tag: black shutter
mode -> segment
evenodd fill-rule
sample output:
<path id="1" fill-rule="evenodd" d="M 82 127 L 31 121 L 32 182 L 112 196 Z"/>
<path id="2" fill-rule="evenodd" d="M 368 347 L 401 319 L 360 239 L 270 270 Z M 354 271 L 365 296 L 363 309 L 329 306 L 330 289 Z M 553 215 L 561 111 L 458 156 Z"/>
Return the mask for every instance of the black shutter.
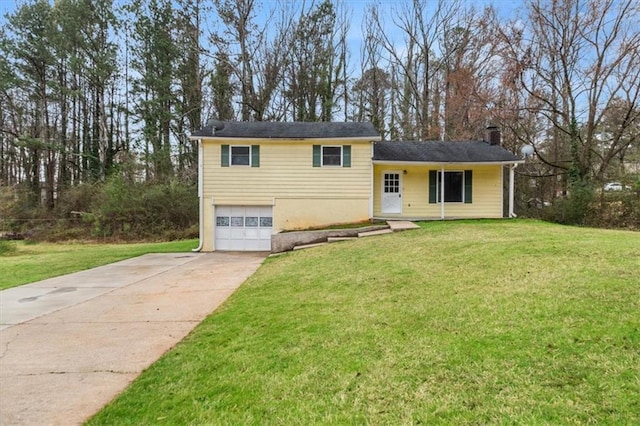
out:
<path id="1" fill-rule="evenodd" d="M 344 145 L 342 148 L 342 156 L 343 154 L 342 163 L 343 167 L 351 167 L 351 146 L 349 145 Z"/>
<path id="2" fill-rule="evenodd" d="M 319 145 L 313 145 L 313 167 L 320 167 L 321 165 L 321 146 Z"/>
<path id="3" fill-rule="evenodd" d="M 260 167 L 260 146 L 258 145 L 252 145 L 251 148 L 251 167 Z"/>
<path id="4" fill-rule="evenodd" d="M 437 203 L 437 176 L 438 172 L 435 170 L 430 170 L 429 173 L 429 203 Z"/>
<path id="5" fill-rule="evenodd" d="M 467 203 L 472 203 L 472 170 L 465 170 L 464 173 L 464 202 Z"/>
<path id="6" fill-rule="evenodd" d="M 221 145 L 221 166 L 224 167 L 229 167 L 229 145 Z"/>

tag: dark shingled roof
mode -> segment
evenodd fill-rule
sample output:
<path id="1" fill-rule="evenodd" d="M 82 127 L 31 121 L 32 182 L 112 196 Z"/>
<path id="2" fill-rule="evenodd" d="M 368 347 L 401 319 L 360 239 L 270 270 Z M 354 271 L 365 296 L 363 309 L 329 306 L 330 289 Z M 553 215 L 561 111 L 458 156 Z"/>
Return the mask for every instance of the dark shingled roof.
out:
<path id="1" fill-rule="evenodd" d="M 381 136 L 371 123 L 367 122 L 362 123 L 350 122 L 223 122 L 224 127 L 215 131 L 209 126 L 192 133 L 192 137 L 216 137 L 239 138 L 270 138 L 293 139 L 320 138 L 360 138 L 365 137 L 373 139 L 377 139 Z"/>
<path id="2" fill-rule="evenodd" d="M 457 142 L 425 141 L 418 142 L 410 141 L 396 142 L 385 141 L 374 143 L 374 161 L 403 162 L 448 163 L 473 163 L 496 162 L 517 162 L 522 160 L 499 145 L 492 145 L 482 141 L 461 141 Z"/>

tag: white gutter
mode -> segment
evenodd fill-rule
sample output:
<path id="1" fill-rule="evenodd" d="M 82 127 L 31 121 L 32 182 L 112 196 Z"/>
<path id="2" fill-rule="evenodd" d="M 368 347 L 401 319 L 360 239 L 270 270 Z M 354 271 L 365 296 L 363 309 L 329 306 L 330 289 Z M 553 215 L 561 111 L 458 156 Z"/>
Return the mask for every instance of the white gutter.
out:
<path id="1" fill-rule="evenodd" d="M 515 173 L 515 169 L 518 165 L 518 163 L 514 163 L 509 169 L 509 217 L 514 218 L 518 216 L 514 212 L 514 196 L 515 188 L 514 190 Z"/>
<path id="2" fill-rule="evenodd" d="M 199 209 L 199 243 L 198 247 L 192 250 L 192 252 L 199 252 L 202 250 L 204 241 L 203 234 L 204 216 L 204 208 L 203 185 L 203 152 L 202 139 L 196 139 L 198 144 L 198 187 Z"/>
<path id="3" fill-rule="evenodd" d="M 451 165 L 471 165 L 469 166 L 478 165 L 506 165 L 521 164 L 525 162 L 524 160 L 511 161 L 477 162 L 430 162 L 408 161 L 396 161 L 374 160 L 372 164 L 387 165 L 408 165 L 406 166 L 415 165 L 440 166 L 444 164 Z"/>

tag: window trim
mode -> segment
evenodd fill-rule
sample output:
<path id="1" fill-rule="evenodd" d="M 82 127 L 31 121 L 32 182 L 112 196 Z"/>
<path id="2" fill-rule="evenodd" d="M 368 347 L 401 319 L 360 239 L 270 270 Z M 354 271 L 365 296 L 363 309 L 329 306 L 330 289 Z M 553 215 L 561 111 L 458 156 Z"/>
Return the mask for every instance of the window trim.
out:
<path id="1" fill-rule="evenodd" d="M 320 159 L 321 161 L 321 167 L 335 168 L 339 167 L 343 167 L 344 155 L 344 149 L 342 145 L 321 145 Z M 324 159 L 325 155 L 324 154 L 324 149 L 326 148 L 339 148 L 340 152 L 339 156 L 340 164 L 325 164 Z"/>
<path id="2" fill-rule="evenodd" d="M 445 203 L 456 204 L 465 204 L 465 175 L 464 170 L 447 170 L 443 171 L 439 170 L 437 176 L 436 195 L 437 203 L 442 203 L 442 196 L 440 192 L 442 187 L 442 183 L 443 175 L 456 173 L 460 174 L 462 178 L 460 188 L 456 190 L 460 190 L 460 200 L 450 201 L 444 200 Z"/>
<path id="3" fill-rule="evenodd" d="M 229 163 L 230 167 L 251 167 L 252 165 L 252 146 L 250 145 L 230 145 L 229 148 Z M 233 155 L 234 148 L 248 148 L 248 160 L 249 160 L 248 164 L 235 164 L 233 163 L 233 159 L 234 153 Z"/>
<path id="4" fill-rule="evenodd" d="M 255 168 L 260 167 L 260 145 L 233 145 L 221 144 L 221 167 L 250 167 Z M 249 147 L 249 164 L 232 164 L 233 152 L 234 148 L 246 148 Z"/>
<path id="5" fill-rule="evenodd" d="M 442 182 L 442 173 L 462 173 L 461 192 L 461 201 L 444 201 L 445 204 L 473 204 L 473 170 L 460 170 L 457 169 L 453 170 L 429 170 L 429 203 L 441 204 L 443 202 L 440 194 Z"/>
<path id="6" fill-rule="evenodd" d="M 312 147 L 312 166 L 319 168 L 324 167 L 329 169 L 340 168 L 350 168 L 352 165 L 352 146 L 347 144 L 348 145 L 341 145 L 337 144 L 325 145 L 314 144 Z M 323 153 L 325 147 L 330 147 L 341 148 L 340 161 L 340 165 L 325 165 L 323 160 L 324 158 Z"/>

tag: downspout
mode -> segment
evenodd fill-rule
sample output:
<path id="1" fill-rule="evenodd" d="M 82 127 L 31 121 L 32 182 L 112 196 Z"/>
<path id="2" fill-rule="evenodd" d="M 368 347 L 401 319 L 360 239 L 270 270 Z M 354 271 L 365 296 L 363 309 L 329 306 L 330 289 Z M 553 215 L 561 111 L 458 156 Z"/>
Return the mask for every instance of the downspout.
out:
<path id="1" fill-rule="evenodd" d="M 518 165 L 518 163 L 515 163 L 509 167 L 509 217 L 512 218 L 518 217 L 514 212 L 514 187 L 515 173 L 515 169 Z"/>
<path id="2" fill-rule="evenodd" d="M 375 140 L 371 144 L 371 158 L 370 165 L 371 169 L 370 170 L 370 186 L 369 211 L 369 217 L 370 221 L 373 217 L 374 205 L 374 182 L 375 174 L 374 172 L 375 166 L 373 163 L 375 152 Z"/>
<path id="3" fill-rule="evenodd" d="M 202 140 L 198 138 L 198 187 L 199 209 L 199 243 L 198 247 L 192 250 L 192 252 L 199 252 L 202 250 L 204 242 L 203 234 L 204 216 L 203 177 L 203 151 Z"/>
<path id="4" fill-rule="evenodd" d="M 440 177 L 441 183 L 441 188 L 440 192 L 441 200 L 441 220 L 445 220 L 445 185 L 444 172 L 445 174 L 444 163 L 441 167 L 441 173 Z"/>

